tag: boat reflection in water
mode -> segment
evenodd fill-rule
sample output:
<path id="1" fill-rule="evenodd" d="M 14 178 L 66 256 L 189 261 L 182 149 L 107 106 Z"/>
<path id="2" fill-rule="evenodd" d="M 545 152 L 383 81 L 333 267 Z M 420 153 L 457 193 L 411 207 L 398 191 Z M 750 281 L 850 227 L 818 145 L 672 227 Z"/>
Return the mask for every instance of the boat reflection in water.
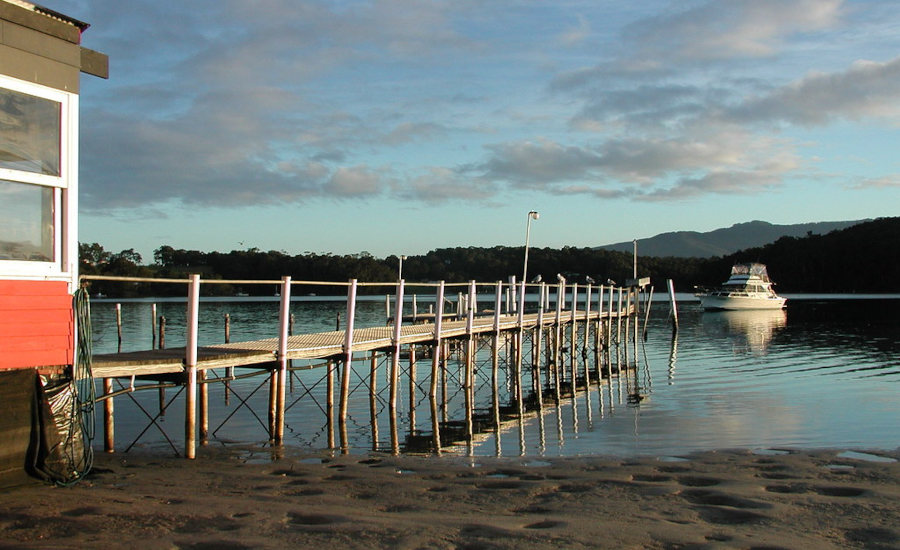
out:
<path id="1" fill-rule="evenodd" d="M 720 323 L 729 336 L 734 353 L 750 353 L 756 355 L 765 354 L 771 340 L 778 331 L 787 325 L 787 312 L 782 309 L 771 309 L 769 310 L 740 310 L 707 312 L 703 314 L 703 321 L 711 320 Z"/>

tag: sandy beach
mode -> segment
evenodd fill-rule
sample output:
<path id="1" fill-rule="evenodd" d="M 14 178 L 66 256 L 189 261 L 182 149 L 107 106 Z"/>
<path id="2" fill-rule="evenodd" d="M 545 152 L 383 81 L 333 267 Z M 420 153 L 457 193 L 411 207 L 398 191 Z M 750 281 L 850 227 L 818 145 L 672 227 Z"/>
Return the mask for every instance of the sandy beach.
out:
<path id="1" fill-rule="evenodd" d="M 360 456 L 265 458 L 206 450 L 195 460 L 124 455 L 98 455 L 92 473 L 72 488 L 33 484 L 0 493 L 0 548 L 94 548 L 227 549 L 304 547 L 359 548 L 809 548 L 899 548 L 900 542 L 900 451 L 878 454 L 888 460 L 866 460 L 829 451 L 754 454 L 747 451 L 721 451 L 691 455 L 687 460 L 665 459 L 422 457 Z"/>

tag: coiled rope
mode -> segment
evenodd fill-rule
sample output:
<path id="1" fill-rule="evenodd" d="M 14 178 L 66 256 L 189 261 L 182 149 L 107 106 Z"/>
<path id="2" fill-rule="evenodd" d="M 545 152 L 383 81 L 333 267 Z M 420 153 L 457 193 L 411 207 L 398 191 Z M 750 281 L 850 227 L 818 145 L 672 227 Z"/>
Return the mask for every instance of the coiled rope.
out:
<path id="1" fill-rule="evenodd" d="M 67 465 L 65 475 L 58 476 L 54 481 L 59 485 L 67 486 L 74 484 L 89 472 L 93 463 L 93 451 L 92 444 L 95 432 L 95 418 L 94 413 L 95 387 L 92 372 L 92 333 L 89 295 L 83 287 L 74 293 L 73 306 L 77 330 L 75 346 L 76 357 L 73 374 L 73 395 L 67 417 L 71 423 L 67 432 L 67 440 L 62 444 Z"/>

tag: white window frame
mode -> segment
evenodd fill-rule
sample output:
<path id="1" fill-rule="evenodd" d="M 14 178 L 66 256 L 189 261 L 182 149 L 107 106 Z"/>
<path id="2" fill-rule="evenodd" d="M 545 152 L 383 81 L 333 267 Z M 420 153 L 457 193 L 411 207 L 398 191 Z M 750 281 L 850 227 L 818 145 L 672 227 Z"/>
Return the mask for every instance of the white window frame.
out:
<path id="1" fill-rule="evenodd" d="M 0 168 L 0 179 L 12 182 L 53 188 L 54 221 L 53 254 L 54 260 L 49 262 L 6 260 L 0 260 L 0 278 L 17 279 L 66 280 L 73 289 L 77 278 L 78 255 L 77 234 L 78 121 L 78 95 L 0 75 L 0 87 L 17 92 L 57 102 L 60 106 L 60 174 L 56 176 L 4 168 Z"/>

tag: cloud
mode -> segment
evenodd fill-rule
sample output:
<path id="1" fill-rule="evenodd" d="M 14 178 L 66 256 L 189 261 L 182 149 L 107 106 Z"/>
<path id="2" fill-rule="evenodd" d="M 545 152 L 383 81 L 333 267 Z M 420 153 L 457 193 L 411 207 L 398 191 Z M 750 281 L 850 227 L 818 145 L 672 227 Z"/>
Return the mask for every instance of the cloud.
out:
<path id="1" fill-rule="evenodd" d="M 832 73 L 814 73 L 762 96 L 752 97 L 731 108 L 725 109 L 724 116 L 737 122 L 779 122 L 809 126 L 823 125 L 839 119 L 887 118 L 897 122 L 900 115 L 900 56 L 887 62 L 857 61 L 845 71 Z"/>
<path id="2" fill-rule="evenodd" d="M 706 1 L 681 11 L 669 11 L 660 15 L 642 17 L 623 28 L 616 47 L 594 65 L 569 70 L 555 76 L 548 86 L 552 92 L 570 92 L 598 85 L 608 90 L 611 85 L 615 88 L 620 83 L 663 75 L 676 76 L 687 70 L 714 64 L 774 57 L 787 47 L 788 40 L 797 36 L 824 30 L 838 26 L 844 13 L 842 0 L 733 0 L 729 1 Z"/>
<path id="3" fill-rule="evenodd" d="M 500 188 L 497 184 L 489 179 L 483 179 L 475 177 L 468 177 L 459 171 L 443 167 L 430 167 L 422 173 L 411 178 L 395 190 L 400 198 L 420 201 L 427 203 L 434 204 L 457 200 L 470 201 L 476 200 L 483 201 L 489 201 L 498 194 Z"/>
<path id="4" fill-rule="evenodd" d="M 743 58 L 769 57 L 778 52 L 786 38 L 796 34 L 824 29 L 836 24 L 841 14 L 842 0 L 732 0 L 727 2 L 710 1 L 680 12 L 643 19 L 627 27 L 623 34 L 627 48 L 633 51 L 633 55 L 624 57 L 632 63 L 658 69 L 669 62 L 702 61 Z"/>
<path id="5" fill-rule="evenodd" d="M 382 184 L 380 176 L 368 168 L 361 166 L 347 168 L 341 167 L 334 172 L 326 185 L 325 191 L 329 194 L 336 195 L 342 197 L 360 197 L 376 195 L 381 192 Z"/>
<path id="6" fill-rule="evenodd" d="M 779 184 L 786 175 L 801 168 L 802 164 L 791 143 L 786 140 L 754 135 L 735 128 L 721 128 L 714 132 L 696 135 L 679 135 L 666 139 L 647 137 L 608 139 L 593 147 L 564 146 L 550 141 L 510 143 L 490 147 L 491 157 L 483 163 L 470 169 L 481 171 L 481 179 L 505 181 L 514 186 L 520 184 L 553 192 L 590 194 L 641 199 L 676 199 L 708 193 L 751 193 Z"/>
<path id="7" fill-rule="evenodd" d="M 892 174 L 877 178 L 868 178 L 860 179 L 848 186 L 852 189 L 862 190 L 863 189 L 883 189 L 900 188 L 900 174 Z"/>

